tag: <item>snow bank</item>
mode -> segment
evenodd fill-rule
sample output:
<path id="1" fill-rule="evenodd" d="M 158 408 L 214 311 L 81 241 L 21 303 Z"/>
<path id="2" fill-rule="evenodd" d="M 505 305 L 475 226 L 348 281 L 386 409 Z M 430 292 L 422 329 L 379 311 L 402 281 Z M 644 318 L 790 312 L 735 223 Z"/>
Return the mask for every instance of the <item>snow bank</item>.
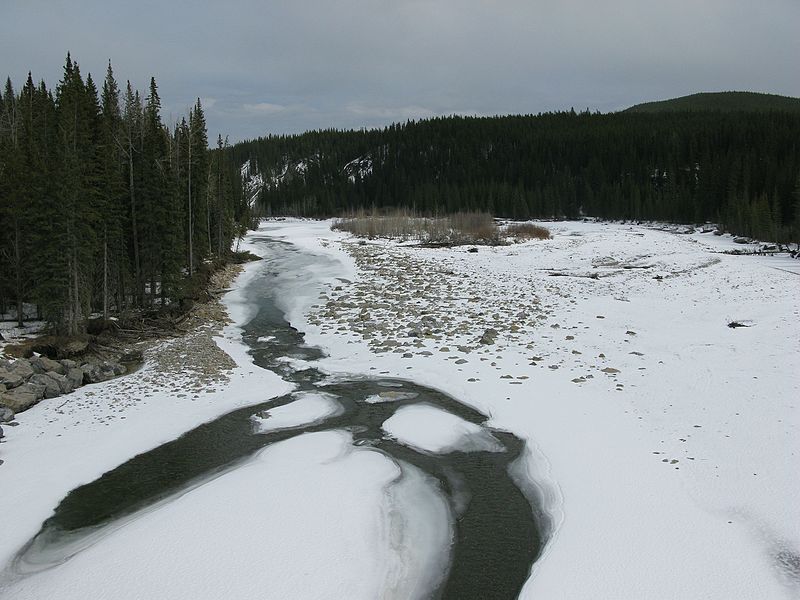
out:
<path id="1" fill-rule="evenodd" d="M 427 477 L 372 450 L 352 447 L 352 437 L 343 430 L 303 435 L 268 447 L 243 466 L 217 478 L 171 502 L 148 511 L 62 565 L 17 582 L 6 593 L 17 600 L 57 597 L 61 600 L 162 598 L 196 600 L 219 598 L 313 598 L 324 599 L 425 598 L 428 586 L 436 584 L 445 567 L 437 557 L 446 556 L 451 535 L 446 503 Z"/>
<path id="2" fill-rule="evenodd" d="M 498 452 L 503 451 L 503 446 L 490 432 L 477 425 L 430 404 L 421 403 L 401 407 L 388 419 L 383 423 L 382 428 L 389 436 L 404 444 L 425 452 L 438 453 L 483 451 Z"/>

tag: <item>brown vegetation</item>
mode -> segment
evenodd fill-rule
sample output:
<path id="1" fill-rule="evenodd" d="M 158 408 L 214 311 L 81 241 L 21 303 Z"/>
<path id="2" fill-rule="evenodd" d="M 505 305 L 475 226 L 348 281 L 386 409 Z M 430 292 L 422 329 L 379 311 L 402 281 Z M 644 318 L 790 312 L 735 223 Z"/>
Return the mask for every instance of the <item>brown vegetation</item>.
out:
<path id="1" fill-rule="evenodd" d="M 398 210 L 382 215 L 360 211 L 349 217 L 342 218 L 335 221 L 331 228 L 349 232 L 356 236 L 372 239 L 383 238 L 418 241 L 424 244 L 441 245 L 486 244 L 500 244 L 499 231 L 491 215 L 487 213 L 458 213 L 442 217 L 422 217 L 410 210 Z"/>
<path id="2" fill-rule="evenodd" d="M 542 240 L 551 238 L 550 232 L 547 228 L 528 222 L 523 222 L 519 223 L 511 223 L 503 228 L 503 233 L 505 237 L 509 237 L 518 240 L 523 240 L 538 239 Z"/>
<path id="3" fill-rule="evenodd" d="M 503 244 L 511 237 L 516 242 L 533 239 L 551 239 L 550 231 L 546 228 L 529 222 L 512 223 L 499 228 L 490 213 L 480 212 L 459 212 L 447 216 L 425 217 L 407 209 L 399 209 L 383 213 L 360 211 L 334 221 L 332 229 L 349 232 L 358 237 L 373 239 L 380 238 L 397 239 L 405 241 L 414 240 L 426 245 L 451 246 L 470 244 L 496 245 Z"/>

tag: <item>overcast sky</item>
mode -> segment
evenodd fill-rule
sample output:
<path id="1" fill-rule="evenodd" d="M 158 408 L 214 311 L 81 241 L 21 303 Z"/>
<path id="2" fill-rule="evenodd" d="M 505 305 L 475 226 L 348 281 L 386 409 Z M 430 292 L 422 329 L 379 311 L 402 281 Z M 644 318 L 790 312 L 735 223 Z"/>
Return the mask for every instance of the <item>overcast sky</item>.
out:
<path id="1" fill-rule="evenodd" d="M 222 0 L 212 3 L 183 0 L 0 0 L 0 74 L 21 87 L 28 70 L 54 87 L 61 75 L 66 51 L 97 80 L 103 77 L 107 60 L 111 58 L 117 77 L 145 90 L 151 74 L 159 84 L 166 121 L 175 120 L 199 95 L 206 110 L 210 140 L 220 132 L 235 139 L 329 127 L 353 128 L 380 126 L 395 121 L 445 114 L 508 114 L 567 109 L 616 110 L 643 101 L 668 98 L 701 91 L 748 90 L 800 96 L 800 0 L 493 0 Z"/>

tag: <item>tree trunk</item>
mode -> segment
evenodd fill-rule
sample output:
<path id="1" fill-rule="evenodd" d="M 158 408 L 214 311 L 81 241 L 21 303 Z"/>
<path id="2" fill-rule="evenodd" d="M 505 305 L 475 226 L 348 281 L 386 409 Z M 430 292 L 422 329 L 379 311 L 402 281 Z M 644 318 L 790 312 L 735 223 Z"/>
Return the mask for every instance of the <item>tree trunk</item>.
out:
<path id="1" fill-rule="evenodd" d="M 15 275 L 15 289 L 17 313 L 17 324 L 21 329 L 24 325 L 24 311 L 22 273 L 20 241 L 20 235 L 18 219 L 15 219 L 14 236 L 14 253 Z"/>
<path id="2" fill-rule="evenodd" d="M 109 317 L 108 294 L 108 249 L 107 230 L 107 226 L 104 224 L 103 258 L 104 263 L 103 272 L 103 317 L 104 321 L 108 321 Z"/>
<path id="3" fill-rule="evenodd" d="M 189 272 L 190 278 L 193 274 L 193 217 L 192 194 L 192 144 L 191 127 L 190 125 L 189 146 L 188 171 L 188 217 L 189 235 L 188 239 L 189 261 Z"/>
<path id="4" fill-rule="evenodd" d="M 136 206 L 134 188 L 133 151 L 132 141 L 129 132 L 128 141 L 129 181 L 130 196 L 131 204 L 131 220 L 134 260 L 135 291 L 134 296 L 134 303 L 140 306 L 142 299 L 142 291 L 143 283 L 141 275 L 139 249 L 136 213 Z"/>

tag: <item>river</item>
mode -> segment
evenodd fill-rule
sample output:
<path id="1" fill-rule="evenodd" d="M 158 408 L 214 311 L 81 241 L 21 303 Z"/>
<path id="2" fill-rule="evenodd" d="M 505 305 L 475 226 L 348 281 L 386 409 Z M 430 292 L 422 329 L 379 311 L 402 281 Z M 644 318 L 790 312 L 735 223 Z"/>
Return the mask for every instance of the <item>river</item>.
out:
<path id="1" fill-rule="evenodd" d="M 511 468 L 524 449 L 524 442 L 510 433 L 490 427 L 487 416 L 438 390 L 417 384 L 411 379 L 380 379 L 357 373 L 333 378 L 317 369 L 313 363 L 325 355 L 321 349 L 305 345 L 303 334 L 288 322 L 285 307 L 292 304 L 291 294 L 330 258 L 299 251 L 295 245 L 265 235 L 254 240 L 264 248 L 266 257 L 259 265 L 260 274 L 249 281 L 245 292 L 255 314 L 242 330 L 256 366 L 274 371 L 297 387 L 293 393 L 228 413 L 154 449 L 134 457 L 94 481 L 73 489 L 55 508 L 53 514 L 15 558 L 12 568 L 17 577 L 35 577 L 37 572 L 62 564 L 128 521 L 243 466 L 260 450 L 299 436 L 324 431 L 347 431 L 356 447 L 371 450 L 394 463 L 404 477 L 422 471 L 447 508 L 450 543 L 441 562 L 443 572 L 432 579 L 424 597 L 465 600 L 516 599 L 544 545 L 550 527 L 535 501 L 521 490 Z M 385 423 L 400 411 L 416 406 L 443 411 L 480 429 L 482 439 L 492 439 L 492 447 L 465 447 L 430 452 L 387 435 Z M 261 430 L 254 423 L 269 422 L 268 412 L 310 396 L 327 398 L 337 409 L 325 418 L 290 427 Z"/>

